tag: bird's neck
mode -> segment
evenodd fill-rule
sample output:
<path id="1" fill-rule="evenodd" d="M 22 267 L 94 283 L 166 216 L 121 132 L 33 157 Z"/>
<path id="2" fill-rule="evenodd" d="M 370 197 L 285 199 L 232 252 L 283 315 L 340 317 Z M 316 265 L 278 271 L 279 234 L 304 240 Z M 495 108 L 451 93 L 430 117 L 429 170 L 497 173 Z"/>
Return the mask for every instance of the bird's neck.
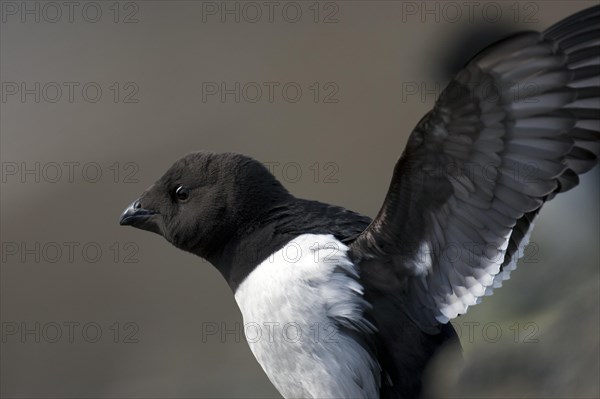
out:
<path id="1" fill-rule="evenodd" d="M 214 250 L 196 254 L 206 259 L 217 268 L 226 280 L 234 292 L 247 275 L 261 262 L 296 236 L 295 228 L 287 232 L 280 227 L 287 225 L 299 227 L 297 215 L 301 214 L 302 201 L 298 200 L 292 195 L 282 196 L 279 200 L 263 203 L 260 209 L 255 208 L 239 216 L 234 229 L 229 234 L 229 238 L 225 241 L 216 246 L 211 246 Z"/>

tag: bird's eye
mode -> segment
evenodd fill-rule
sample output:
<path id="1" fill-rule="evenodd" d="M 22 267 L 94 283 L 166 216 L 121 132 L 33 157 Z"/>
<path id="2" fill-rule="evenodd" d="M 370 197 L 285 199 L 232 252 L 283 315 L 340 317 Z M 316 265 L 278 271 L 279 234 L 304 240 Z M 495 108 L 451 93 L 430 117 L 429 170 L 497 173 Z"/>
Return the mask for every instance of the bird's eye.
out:
<path id="1" fill-rule="evenodd" d="M 181 185 L 176 188 L 175 192 L 175 196 L 179 202 L 183 202 L 189 199 L 190 193 L 190 189 Z"/>

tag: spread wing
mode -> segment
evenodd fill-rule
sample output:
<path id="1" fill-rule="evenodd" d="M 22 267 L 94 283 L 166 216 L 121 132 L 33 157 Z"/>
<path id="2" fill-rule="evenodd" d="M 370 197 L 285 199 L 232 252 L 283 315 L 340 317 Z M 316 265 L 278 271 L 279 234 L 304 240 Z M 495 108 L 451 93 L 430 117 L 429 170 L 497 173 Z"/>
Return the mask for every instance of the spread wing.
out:
<path id="1" fill-rule="evenodd" d="M 402 290 L 410 316 L 424 328 L 447 322 L 478 302 L 510 275 L 527 242 L 535 218 L 544 202 L 578 184 L 578 176 L 595 166 L 600 150 L 600 6 L 595 6 L 561 21 L 544 32 L 522 32 L 490 46 L 471 60 L 442 93 L 435 106 L 418 124 L 411 135 L 404 153 L 396 165 L 390 187 L 380 212 L 370 225 L 351 245 L 352 256 L 364 263 L 363 273 L 376 273 L 382 269 L 369 269 L 370 265 L 385 264 L 387 280 L 378 287 L 393 286 Z"/>

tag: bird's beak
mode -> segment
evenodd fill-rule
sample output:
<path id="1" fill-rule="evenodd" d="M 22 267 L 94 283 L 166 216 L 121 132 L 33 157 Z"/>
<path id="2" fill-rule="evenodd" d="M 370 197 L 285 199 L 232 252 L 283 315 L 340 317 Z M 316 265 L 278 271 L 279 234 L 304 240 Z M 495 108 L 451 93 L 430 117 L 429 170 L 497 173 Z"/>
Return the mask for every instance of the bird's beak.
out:
<path id="1" fill-rule="evenodd" d="M 134 227 L 153 232 L 160 234 L 160 231 L 156 222 L 152 216 L 158 214 L 155 211 L 143 208 L 140 203 L 139 199 L 137 199 L 128 206 L 121 215 L 119 223 L 122 225 L 130 225 Z"/>

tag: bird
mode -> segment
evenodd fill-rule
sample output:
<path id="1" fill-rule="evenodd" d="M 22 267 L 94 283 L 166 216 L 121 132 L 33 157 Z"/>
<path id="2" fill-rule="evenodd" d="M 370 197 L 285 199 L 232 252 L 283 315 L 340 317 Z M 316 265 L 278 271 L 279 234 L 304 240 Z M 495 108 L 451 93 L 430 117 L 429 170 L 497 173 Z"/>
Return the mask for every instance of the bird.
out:
<path id="1" fill-rule="evenodd" d="M 373 219 L 339 206 L 294 197 L 260 161 L 242 154 L 199 151 L 183 156 L 123 211 L 119 223 L 159 234 L 176 247 L 210 261 L 227 282 L 240 309 L 245 325 L 278 325 L 289 334 L 259 339 L 247 338 L 250 349 L 274 386 L 286 398 L 418 398 L 423 392 L 423 372 L 442 347 L 461 345 L 450 322 L 489 295 L 515 270 L 544 203 L 578 185 L 580 175 L 594 168 L 600 154 L 600 5 L 573 14 L 543 31 L 521 31 L 489 46 L 474 56 L 447 85 L 431 110 L 418 122 L 397 162 L 382 207 Z"/>

